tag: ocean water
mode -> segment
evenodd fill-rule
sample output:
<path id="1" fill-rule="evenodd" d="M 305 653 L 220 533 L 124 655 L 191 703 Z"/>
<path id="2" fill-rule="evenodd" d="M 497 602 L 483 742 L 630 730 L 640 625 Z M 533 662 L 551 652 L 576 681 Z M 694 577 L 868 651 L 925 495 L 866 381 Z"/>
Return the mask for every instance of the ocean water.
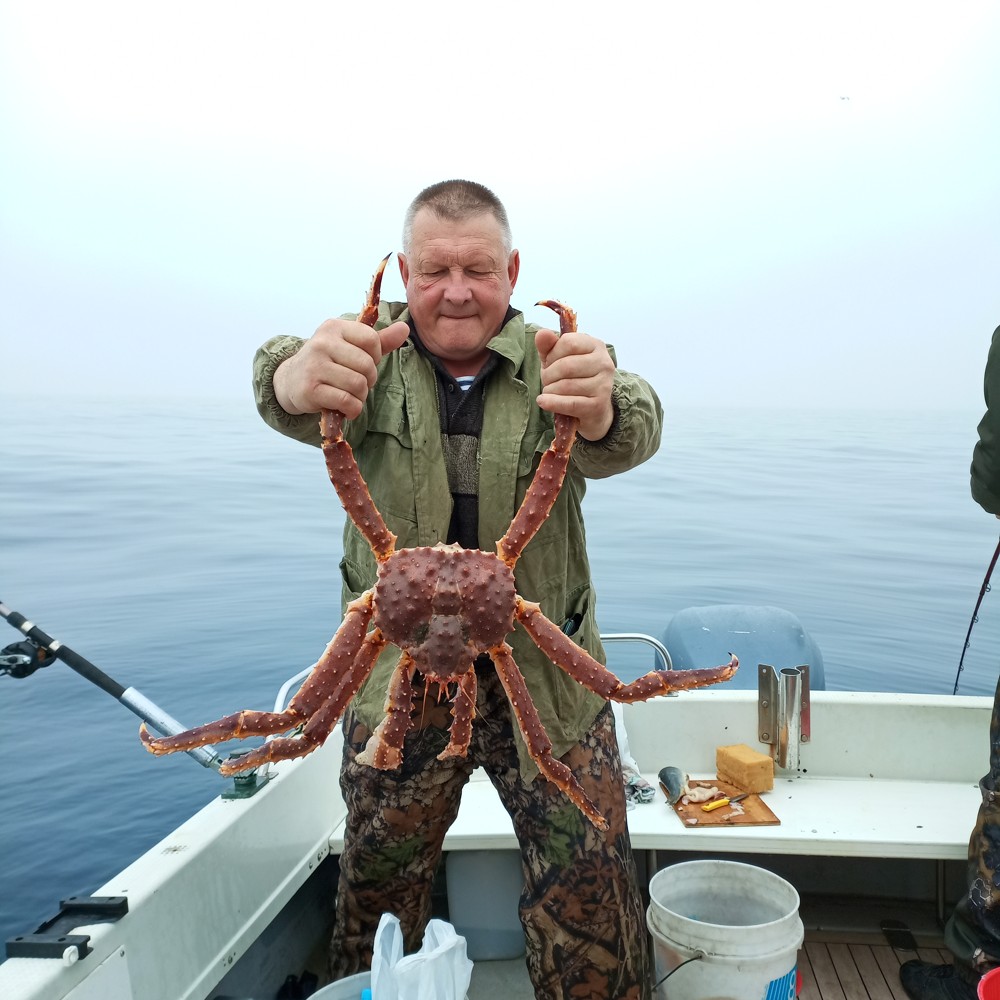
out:
<path id="1" fill-rule="evenodd" d="M 269 431 L 246 402 L 49 400 L 40 386 L 38 396 L 0 400 L 0 598 L 123 683 L 137 688 L 188 726 L 243 708 L 267 708 L 283 680 L 314 661 L 339 621 L 339 553 L 343 515 L 318 452 Z M 588 542 L 598 588 L 601 629 L 661 634 L 672 614 L 688 606 L 725 603 L 776 605 L 794 613 L 823 651 L 828 688 L 951 693 L 969 620 L 1000 526 L 969 497 L 968 469 L 979 411 L 964 412 L 668 411 L 664 445 L 655 459 L 627 475 L 592 484 L 586 500 Z M 156 759 L 140 748 L 135 716 L 59 662 L 23 680 L 0 679 L 0 940 L 35 929 L 66 896 L 90 892 L 221 791 L 221 779 L 184 756 Z M 1000 660 L 1000 598 L 987 594 L 966 657 L 959 692 L 992 695 Z M 649 666 L 623 661 L 611 664 L 624 675 Z M 0 648 L 20 635 L 0 622 Z"/>

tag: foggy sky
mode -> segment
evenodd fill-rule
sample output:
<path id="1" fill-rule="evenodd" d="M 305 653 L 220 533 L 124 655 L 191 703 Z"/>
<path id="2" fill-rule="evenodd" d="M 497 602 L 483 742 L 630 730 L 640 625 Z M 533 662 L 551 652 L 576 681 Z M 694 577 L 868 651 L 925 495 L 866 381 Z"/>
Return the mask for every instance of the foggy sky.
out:
<path id="1" fill-rule="evenodd" d="M 548 322 L 536 299 L 558 297 L 577 308 L 582 329 L 614 343 L 622 366 L 645 374 L 669 404 L 982 409 L 982 372 L 991 333 L 1000 322 L 1000 137 L 1000 8 L 993 4 L 815 4 L 609 5 L 596 18 L 575 4 L 424 5 L 212 3 L 156 6 L 100 1 L 83 5 L 2 3 L 0 16 L 0 390 L 70 395 L 249 397 L 250 360 L 257 345 L 276 332 L 308 335 L 328 316 L 358 308 L 377 260 L 399 247 L 402 213 L 418 189 L 449 176 L 468 176 L 490 186 L 507 205 L 523 264 L 514 302 L 535 321 Z M 396 273 L 384 294 L 402 297 Z"/>

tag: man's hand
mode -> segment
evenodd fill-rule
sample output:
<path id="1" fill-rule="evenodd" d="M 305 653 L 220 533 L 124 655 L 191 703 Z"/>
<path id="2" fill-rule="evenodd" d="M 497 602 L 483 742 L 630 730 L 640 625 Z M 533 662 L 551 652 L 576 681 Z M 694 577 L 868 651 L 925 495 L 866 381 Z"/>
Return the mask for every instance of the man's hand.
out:
<path id="1" fill-rule="evenodd" d="M 604 342 L 586 334 L 576 332 L 559 335 L 554 330 L 540 329 L 535 333 L 535 342 L 541 358 L 543 391 L 537 398 L 537 403 L 542 409 L 579 418 L 579 435 L 590 441 L 601 440 L 610 429 L 614 416 L 611 394 L 615 366 Z"/>
<path id="2" fill-rule="evenodd" d="M 400 346 L 409 334 L 406 322 L 396 322 L 380 331 L 355 321 L 326 320 L 296 354 L 286 360 L 275 370 L 273 384 L 277 402 L 290 414 L 317 413 L 324 409 L 337 410 L 350 420 L 359 415 L 369 391 L 376 381 L 377 365 L 384 355 Z"/>

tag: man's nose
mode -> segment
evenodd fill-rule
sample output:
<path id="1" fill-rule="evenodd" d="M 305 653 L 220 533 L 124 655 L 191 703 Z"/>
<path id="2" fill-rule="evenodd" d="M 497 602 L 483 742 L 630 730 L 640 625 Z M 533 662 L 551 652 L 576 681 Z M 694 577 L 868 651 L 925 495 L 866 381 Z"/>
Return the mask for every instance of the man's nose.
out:
<path id="1" fill-rule="evenodd" d="M 465 303 L 471 298 L 471 288 L 463 270 L 459 269 L 449 270 L 448 278 L 443 293 L 448 301 L 456 303 Z"/>

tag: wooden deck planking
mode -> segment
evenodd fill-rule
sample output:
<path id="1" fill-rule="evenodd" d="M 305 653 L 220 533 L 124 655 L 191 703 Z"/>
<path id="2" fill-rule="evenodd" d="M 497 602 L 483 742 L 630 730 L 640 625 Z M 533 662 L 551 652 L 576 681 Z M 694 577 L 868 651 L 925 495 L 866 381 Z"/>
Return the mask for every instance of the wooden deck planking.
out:
<path id="1" fill-rule="evenodd" d="M 871 1000 L 894 1000 L 892 990 L 874 953 L 874 946 L 857 945 L 848 945 L 850 957 L 858 971 L 858 978 Z"/>
<path id="2" fill-rule="evenodd" d="M 873 955 L 894 999 L 895 1000 L 908 1000 L 907 996 L 904 991 L 898 977 L 898 970 L 901 963 L 915 956 L 913 952 L 900 953 L 887 945 L 883 945 L 872 948 Z"/>
<path id="3" fill-rule="evenodd" d="M 803 949 L 799 951 L 798 962 L 798 969 L 801 980 L 801 989 L 799 995 L 800 1000 L 817 1000 L 820 995 L 819 990 L 811 964 L 808 960 Z"/>
<path id="4" fill-rule="evenodd" d="M 849 945 L 845 943 L 836 943 L 827 945 L 832 961 L 847 1000 L 868 1000 L 869 996 L 868 988 L 859 971 L 853 954 Z M 884 986 L 884 981 L 879 971 L 878 975 L 879 985 Z M 873 993 L 870 1000 L 876 1000 Z"/>
<path id="5" fill-rule="evenodd" d="M 800 1000 L 847 1000 L 828 948 L 826 944 L 821 942 L 809 942 L 799 952 L 800 967 L 810 966 L 816 990 L 814 995 L 806 996 L 804 983 Z"/>
<path id="6" fill-rule="evenodd" d="M 921 948 L 918 952 L 895 950 L 886 944 L 807 940 L 798 955 L 798 967 L 803 981 L 798 1000 L 908 1000 L 899 980 L 898 970 L 901 963 L 916 958 L 933 963 L 945 963 L 951 960 L 948 952 L 934 948 Z"/>

